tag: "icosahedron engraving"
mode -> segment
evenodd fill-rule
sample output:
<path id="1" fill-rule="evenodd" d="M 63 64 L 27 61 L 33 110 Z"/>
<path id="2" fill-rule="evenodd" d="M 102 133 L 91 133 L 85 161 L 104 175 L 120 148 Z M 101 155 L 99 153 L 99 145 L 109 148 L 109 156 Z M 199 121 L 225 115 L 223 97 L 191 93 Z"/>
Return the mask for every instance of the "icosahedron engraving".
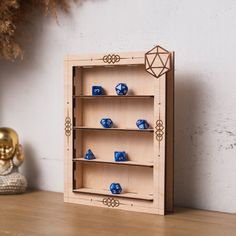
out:
<path id="1" fill-rule="evenodd" d="M 155 46 L 154 48 L 149 51 L 145 54 L 145 65 L 146 71 L 152 75 L 157 78 L 161 76 L 167 72 L 171 69 L 171 63 L 170 56 L 171 58 L 171 53 L 159 46 Z"/>

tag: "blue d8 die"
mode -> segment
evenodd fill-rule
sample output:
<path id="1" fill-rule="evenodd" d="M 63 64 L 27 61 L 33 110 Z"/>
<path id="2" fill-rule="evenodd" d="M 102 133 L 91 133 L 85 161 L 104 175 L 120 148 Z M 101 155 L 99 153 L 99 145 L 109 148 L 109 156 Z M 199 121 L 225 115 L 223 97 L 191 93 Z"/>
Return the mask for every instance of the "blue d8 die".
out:
<path id="1" fill-rule="evenodd" d="M 85 155 L 84 159 L 89 160 L 96 159 L 96 158 L 92 151 L 90 150 L 92 149 L 88 149 L 88 150 Z"/>
<path id="2" fill-rule="evenodd" d="M 120 194 L 122 191 L 121 185 L 118 183 L 112 183 L 110 186 L 110 190 L 112 194 Z"/>
<path id="3" fill-rule="evenodd" d="M 116 162 L 123 161 L 127 161 L 126 152 L 122 151 L 115 151 L 114 153 L 114 157 Z"/>
<path id="4" fill-rule="evenodd" d="M 102 120 L 101 118 L 100 124 L 105 128 L 111 128 L 113 124 L 112 120 L 109 118 L 103 118 Z"/>
<path id="5" fill-rule="evenodd" d="M 103 90 L 102 86 L 92 86 L 92 95 L 94 96 L 103 95 Z"/>
<path id="6" fill-rule="evenodd" d="M 128 91 L 128 88 L 126 84 L 124 83 L 119 83 L 115 88 L 117 95 L 126 95 Z"/>
<path id="7" fill-rule="evenodd" d="M 149 127 L 149 125 L 147 121 L 142 119 L 138 119 L 140 120 L 137 120 L 136 124 L 139 129 L 148 129 Z"/>

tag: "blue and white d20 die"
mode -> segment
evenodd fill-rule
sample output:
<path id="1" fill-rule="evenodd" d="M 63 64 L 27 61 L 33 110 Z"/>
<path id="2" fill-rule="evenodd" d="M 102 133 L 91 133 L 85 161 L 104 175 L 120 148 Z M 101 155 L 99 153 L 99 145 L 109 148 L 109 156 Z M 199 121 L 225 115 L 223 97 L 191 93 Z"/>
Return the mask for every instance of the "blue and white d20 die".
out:
<path id="1" fill-rule="evenodd" d="M 116 162 L 127 161 L 128 160 L 126 154 L 126 152 L 122 151 L 115 151 L 114 153 L 114 157 Z"/>
<path id="2" fill-rule="evenodd" d="M 149 127 L 149 125 L 147 121 L 143 119 L 138 119 L 140 120 L 137 120 L 136 124 L 139 129 L 148 129 Z"/>
<path id="3" fill-rule="evenodd" d="M 91 160 L 96 159 L 96 158 L 92 151 L 90 150 L 92 149 L 88 149 L 84 157 L 84 159 L 89 160 Z"/>
<path id="4" fill-rule="evenodd" d="M 110 190 L 112 194 L 120 194 L 122 192 L 122 188 L 120 184 L 118 183 L 112 183 L 110 186 Z"/>
<path id="5" fill-rule="evenodd" d="M 102 118 L 100 122 L 101 125 L 105 128 L 111 128 L 113 125 L 113 123 L 111 119 L 109 118 Z"/>
<path id="6" fill-rule="evenodd" d="M 117 95 L 126 95 L 128 91 L 128 86 L 124 83 L 121 83 L 117 84 L 115 88 Z"/>
<path id="7" fill-rule="evenodd" d="M 92 95 L 94 96 L 103 95 L 103 90 L 102 86 L 92 86 Z"/>

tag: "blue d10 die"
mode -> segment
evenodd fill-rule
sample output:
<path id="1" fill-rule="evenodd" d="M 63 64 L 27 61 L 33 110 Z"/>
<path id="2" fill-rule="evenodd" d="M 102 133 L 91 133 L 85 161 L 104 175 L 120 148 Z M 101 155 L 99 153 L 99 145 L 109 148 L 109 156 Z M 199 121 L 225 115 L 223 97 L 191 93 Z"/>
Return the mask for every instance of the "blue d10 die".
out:
<path id="1" fill-rule="evenodd" d="M 114 153 L 114 157 L 116 162 L 123 161 L 127 161 L 127 159 L 126 152 L 122 151 L 115 151 Z"/>
<path id="2" fill-rule="evenodd" d="M 84 159 L 89 160 L 96 159 L 96 158 L 92 151 L 90 150 L 92 149 L 88 149 L 88 150 L 85 155 Z"/>
<path id="3" fill-rule="evenodd" d="M 103 95 L 103 90 L 102 86 L 92 86 L 92 95 L 94 96 Z"/>
<path id="4" fill-rule="evenodd" d="M 121 185 L 118 183 L 112 183 L 110 186 L 110 190 L 112 194 L 120 194 L 122 191 Z"/>
<path id="5" fill-rule="evenodd" d="M 149 125 L 147 121 L 142 119 L 138 119 L 140 120 L 137 120 L 136 124 L 139 129 L 148 129 L 149 127 Z"/>
<path id="6" fill-rule="evenodd" d="M 119 83 L 115 88 L 117 95 L 126 95 L 128 91 L 128 88 L 126 84 L 124 83 Z"/>
<path id="7" fill-rule="evenodd" d="M 100 124 L 105 128 L 111 128 L 113 124 L 112 120 L 109 118 L 103 118 L 102 120 L 101 118 Z"/>

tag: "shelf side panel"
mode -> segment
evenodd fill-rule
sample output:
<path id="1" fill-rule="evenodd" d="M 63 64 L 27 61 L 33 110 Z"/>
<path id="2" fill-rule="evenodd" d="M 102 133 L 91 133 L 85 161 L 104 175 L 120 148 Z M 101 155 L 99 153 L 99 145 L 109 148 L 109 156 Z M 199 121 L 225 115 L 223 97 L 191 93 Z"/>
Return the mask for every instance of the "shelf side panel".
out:
<path id="1" fill-rule="evenodd" d="M 169 212 L 173 212 L 174 198 L 174 53 L 172 53 L 171 56 L 171 71 L 167 72 L 166 91 L 166 128 L 167 132 L 166 137 L 166 174 L 165 176 L 166 180 L 165 187 L 165 209 L 167 213 Z"/>
<path id="2" fill-rule="evenodd" d="M 166 111 L 165 107 L 166 103 L 166 74 L 164 74 L 158 78 L 155 78 L 155 86 L 154 109 L 154 147 L 154 172 L 153 176 L 154 180 L 154 202 L 155 206 L 159 209 L 159 214 L 164 215 L 165 203 L 165 147 L 166 125 L 165 123 Z"/>
<path id="3" fill-rule="evenodd" d="M 73 180 L 73 168 L 72 164 L 73 148 L 73 101 L 72 97 L 73 91 L 73 74 L 74 76 L 73 66 L 66 60 L 65 59 L 64 66 L 64 119 L 64 156 L 65 160 L 64 163 L 64 172 L 65 170 L 64 179 L 65 179 L 64 184 L 64 199 L 65 201 L 69 201 L 69 197 L 71 190 L 72 192 Z"/>

